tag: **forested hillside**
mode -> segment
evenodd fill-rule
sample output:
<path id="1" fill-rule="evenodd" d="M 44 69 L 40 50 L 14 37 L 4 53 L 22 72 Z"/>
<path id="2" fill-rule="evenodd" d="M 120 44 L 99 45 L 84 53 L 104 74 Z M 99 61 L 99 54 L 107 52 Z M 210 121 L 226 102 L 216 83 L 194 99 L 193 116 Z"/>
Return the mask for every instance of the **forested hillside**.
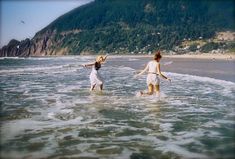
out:
<path id="1" fill-rule="evenodd" d="M 184 39 L 196 40 L 200 38 L 205 39 L 213 37 L 216 32 L 230 30 L 234 30 L 235 26 L 234 21 L 234 0 L 95 0 L 95 1 L 75 9 L 61 16 L 42 30 L 38 32 L 29 44 L 32 47 L 29 54 L 36 55 L 45 54 L 43 55 L 94 53 L 104 52 L 119 53 L 136 53 L 140 51 L 146 52 L 158 49 L 171 49 L 180 44 Z M 37 47 L 41 47 L 39 50 Z"/>

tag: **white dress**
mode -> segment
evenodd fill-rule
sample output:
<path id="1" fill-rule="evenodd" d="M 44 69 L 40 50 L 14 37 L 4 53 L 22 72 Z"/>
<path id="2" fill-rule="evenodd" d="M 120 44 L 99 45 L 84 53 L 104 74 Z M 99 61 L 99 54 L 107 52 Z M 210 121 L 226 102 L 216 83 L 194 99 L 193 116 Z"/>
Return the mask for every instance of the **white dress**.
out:
<path id="1" fill-rule="evenodd" d="M 148 73 L 146 81 L 147 85 L 151 85 L 150 84 L 154 85 L 158 85 L 160 84 L 160 80 L 158 75 L 157 72 L 157 68 L 158 62 L 154 61 L 150 61 L 147 66 L 148 68 Z"/>
<path id="2" fill-rule="evenodd" d="M 90 78 L 89 76 L 90 80 L 90 82 L 92 86 L 95 85 L 102 85 L 103 84 L 103 80 L 98 71 L 98 70 L 100 67 L 97 69 L 95 65 L 92 67 L 92 70 L 90 74 Z"/>

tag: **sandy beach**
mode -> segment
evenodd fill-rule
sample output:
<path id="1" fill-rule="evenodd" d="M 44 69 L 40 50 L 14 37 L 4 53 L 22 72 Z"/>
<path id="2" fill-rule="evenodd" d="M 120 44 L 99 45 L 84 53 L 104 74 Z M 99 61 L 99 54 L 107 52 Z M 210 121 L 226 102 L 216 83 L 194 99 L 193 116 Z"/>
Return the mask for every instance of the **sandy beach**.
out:
<path id="1" fill-rule="evenodd" d="M 190 54 L 174 55 L 167 55 L 164 57 L 179 58 L 186 58 L 193 59 L 191 58 L 196 59 L 206 59 L 219 60 L 217 59 L 222 60 L 235 60 L 235 53 L 219 54 L 206 53 L 203 53 L 199 54 Z"/>
<path id="2" fill-rule="evenodd" d="M 208 59 L 217 60 L 215 59 L 220 60 L 235 60 L 235 53 L 233 52 L 231 53 L 227 53 L 223 54 L 217 53 L 216 54 L 208 53 L 190 54 L 186 54 L 170 55 L 166 55 L 163 53 L 162 55 L 166 58 L 179 58 L 196 59 Z M 153 53 L 152 55 L 109 55 L 112 57 L 122 57 L 120 56 L 127 57 L 134 57 L 132 58 L 136 57 L 140 58 L 147 57 L 151 57 L 149 58 L 153 57 Z"/>
<path id="3" fill-rule="evenodd" d="M 235 54 L 202 54 L 194 55 L 187 54 L 183 55 L 163 55 L 162 61 L 162 71 L 165 72 L 171 72 L 185 74 L 200 76 L 207 77 L 229 81 L 235 82 Z M 130 61 L 124 62 L 124 56 L 110 56 L 110 59 L 115 58 L 120 58 L 120 62 L 121 60 L 126 66 L 131 67 L 138 70 L 139 69 L 143 69 L 145 64 L 150 60 L 152 59 L 153 55 L 138 55 L 136 56 L 126 56 L 126 58 L 140 59 L 142 60 Z M 165 64 L 166 64 L 170 62 L 172 64 L 164 65 Z"/>
<path id="4" fill-rule="evenodd" d="M 162 70 L 168 72 L 172 72 L 186 74 L 194 75 L 213 78 L 218 79 L 235 82 L 235 60 L 219 59 L 211 59 L 191 58 L 184 58 L 172 57 L 168 57 L 170 58 L 166 58 L 162 61 L 172 61 L 174 62 L 170 65 L 164 66 L 163 65 Z"/>

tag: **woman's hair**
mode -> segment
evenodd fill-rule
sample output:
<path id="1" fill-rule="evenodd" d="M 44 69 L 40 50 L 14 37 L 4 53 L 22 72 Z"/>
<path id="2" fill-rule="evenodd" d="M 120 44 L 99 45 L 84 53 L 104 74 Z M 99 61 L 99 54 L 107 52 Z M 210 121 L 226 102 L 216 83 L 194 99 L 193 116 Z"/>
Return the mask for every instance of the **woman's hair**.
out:
<path id="1" fill-rule="evenodd" d="M 101 55 L 100 55 L 96 57 L 96 61 L 99 61 L 102 57 L 102 62 L 104 59 L 105 58 Z"/>
<path id="2" fill-rule="evenodd" d="M 162 58 L 161 52 L 159 51 L 157 51 L 154 56 L 154 60 L 157 60 Z"/>

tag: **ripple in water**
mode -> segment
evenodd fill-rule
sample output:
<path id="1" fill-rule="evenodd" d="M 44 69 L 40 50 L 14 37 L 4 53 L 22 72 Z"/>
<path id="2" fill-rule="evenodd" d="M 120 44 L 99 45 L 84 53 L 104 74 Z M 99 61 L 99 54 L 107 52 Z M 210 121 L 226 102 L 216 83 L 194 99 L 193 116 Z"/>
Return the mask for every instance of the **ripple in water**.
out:
<path id="1" fill-rule="evenodd" d="M 79 64 L 89 61 L 94 57 L 69 58 L 51 58 L 39 59 L 35 58 L 23 59 L 1 59 L 0 69 L 1 115 L 1 158 L 55 158 L 61 156 L 67 157 L 108 158 L 156 158 L 156 156 L 160 158 L 234 158 L 234 124 L 235 114 L 234 107 L 235 87 L 234 83 L 210 78 L 172 73 L 167 73 L 174 81 L 170 84 L 162 80 L 161 87 L 163 96 L 159 99 L 155 97 L 135 97 L 136 91 L 145 89 L 145 76 L 138 79 L 133 78 L 134 70 L 119 63 L 110 63 L 102 68 L 102 73 L 105 79 L 105 89 L 103 93 L 96 92 L 92 93 L 88 92 L 89 84 L 88 78 L 90 70 L 79 68 Z M 20 64 L 20 68 L 15 69 L 14 61 Z M 129 59 L 128 62 L 139 59 Z"/>

